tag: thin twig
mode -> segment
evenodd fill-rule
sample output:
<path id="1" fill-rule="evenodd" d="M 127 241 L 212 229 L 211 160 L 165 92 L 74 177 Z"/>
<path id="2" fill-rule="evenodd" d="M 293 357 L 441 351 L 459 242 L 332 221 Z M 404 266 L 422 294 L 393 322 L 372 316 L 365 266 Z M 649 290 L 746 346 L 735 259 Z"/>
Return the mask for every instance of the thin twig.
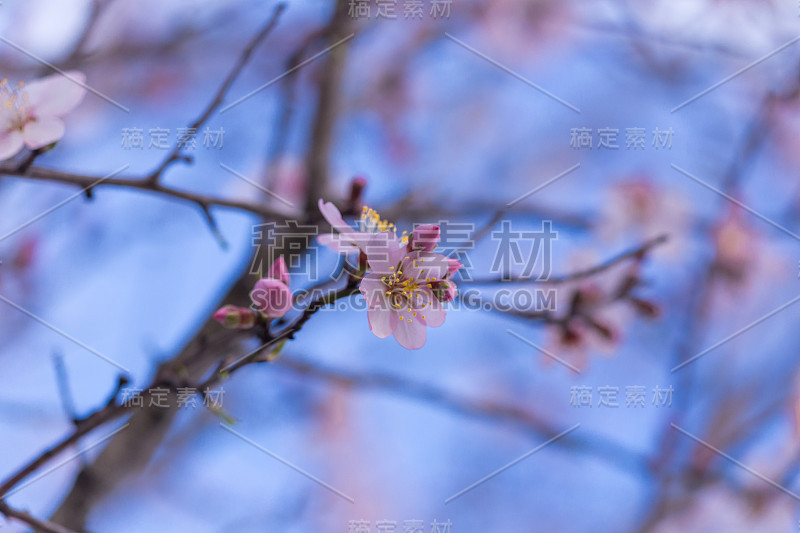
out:
<path id="1" fill-rule="evenodd" d="M 250 59 L 255 49 L 271 32 L 276 25 L 280 16 L 287 6 L 283 2 L 276 6 L 271 17 L 258 33 L 253 37 L 241 53 L 237 61 L 219 88 L 214 97 L 197 119 L 188 126 L 188 131 L 195 131 L 207 122 L 212 114 L 222 103 L 229 89 Z M 173 163 L 177 161 L 187 161 L 182 152 L 183 147 L 179 142 L 165 158 L 161 164 L 146 179 L 153 184 L 157 183 L 165 170 Z"/>
<path id="2" fill-rule="evenodd" d="M 13 508 L 0 499 L 0 513 L 10 518 L 23 522 L 31 527 L 38 533 L 77 533 L 72 530 L 51 522 L 35 518 L 30 513 Z"/>
<path id="3" fill-rule="evenodd" d="M 62 405 L 65 413 L 73 423 L 77 423 L 78 418 L 72 394 L 69 385 L 69 380 L 64 361 L 63 356 L 58 350 L 52 355 L 58 390 Z"/>
<path id="4" fill-rule="evenodd" d="M 496 277 L 470 280 L 461 280 L 458 284 L 483 284 L 516 283 L 561 284 L 576 281 L 594 276 L 612 268 L 616 265 L 631 259 L 641 259 L 652 249 L 667 242 L 668 235 L 662 235 L 645 242 L 634 248 L 626 251 L 590 268 L 559 276 L 551 277 L 547 279 L 539 280 L 528 277 L 514 277 L 505 279 Z"/>
<path id="5" fill-rule="evenodd" d="M 100 187 L 119 187 L 145 191 L 172 197 L 192 203 L 203 209 L 212 206 L 234 209 L 252 213 L 264 219 L 284 219 L 287 214 L 262 204 L 243 201 L 225 199 L 182 190 L 164 185 L 159 182 L 153 183 L 147 178 L 126 178 L 116 177 L 101 180 L 98 176 L 66 172 L 35 166 L 22 171 L 12 165 L 6 164 L 0 164 L 0 175 L 16 177 L 33 180 L 47 181 L 76 186 L 82 189 L 89 188 L 87 192 Z"/>

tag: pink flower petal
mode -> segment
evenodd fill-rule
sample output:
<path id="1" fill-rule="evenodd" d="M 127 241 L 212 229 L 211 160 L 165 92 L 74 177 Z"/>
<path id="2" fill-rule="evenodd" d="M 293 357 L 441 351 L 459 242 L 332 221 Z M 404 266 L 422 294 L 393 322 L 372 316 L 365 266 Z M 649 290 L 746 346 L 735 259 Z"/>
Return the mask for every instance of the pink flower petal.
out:
<path id="1" fill-rule="evenodd" d="M 404 348 L 411 349 L 419 349 L 426 343 L 427 330 L 426 326 L 417 320 L 413 320 L 409 321 L 410 317 L 405 317 L 401 320 L 398 320 L 394 333 L 395 338 Z"/>
<path id="2" fill-rule="evenodd" d="M 40 148 L 56 142 L 63 136 L 65 129 L 65 125 L 59 118 L 53 117 L 47 117 L 45 118 L 30 121 L 23 127 L 23 136 L 25 145 L 32 149 Z"/>
<path id="3" fill-rule="evenodd" d="M 374 308 L 368 310 L 368 321 L 370 329 L 378 338 L 385 338 L 391 335 L 396 329 L 398 322 L 398 317 L 395 312 L 387 309 Z"/>
<path id="4" fill-rule="evenodd" d="M 415 309 L 417 315 L 416 317 L 418 321 L 430 327 L 439 327 L 444 324 L 446 317 L 446 310 L 444 306 L 434 295 L 429 289 L 424 289 L 417 298 L 414 303 L 420 304 Z"/>
<path id="5" fill-rule="evenodd" d="M 288 269 L 285 260 L 283 256 L 279 256 L 274 262 L 270 269 L 268 273 L 268 277 L 279 280 L 288 286 L 290 281 Z"/>
<path id="6" fill-rule="evenodd" d="M 367 303 L 368 307 L 368 321 L 372 332 L 379 338 L 385 338 L 392 334 L 398 323 L 398 316 L 392 307 L 385 293 L 386 287 L 377 274 L 371 273 L 363 278 L 359 288 Z"/>
<path id="7" fill-rule="evenodd" d="M 380 233 L 372 234 L 367 244 L 362 247 L 367 255 L 369 265 L 375 272 L 383 274 L 389 274 L 396 271 L 397 267 L 405 256 L 405 249 L 400 246 L 399 240 L 394 232 L 384 232 Z"/>
<path id="8" fill-rule="evenodd" d="M 66 75 L 56 74 L 31 82 L 24 87 L 30 105 L 36 117 L 62 116 L 76 107 L 82 101 L 87 89 L 76 82 L 84 83 L 86 78 L 83 73 L 76 71 L 65 72 Z"/>
<path id="9" fill-rule="evenodd" d="M 336 233 L 330 233 L 328 234 L 321 234 L 316 237 L 318 243 L 329 248 L 338 253 L 351 253 L 360 251 L 358 244 L 351 238 L 349 234 L 345 235 Z"/>
<path id="10" fill-rule="evenodd" d="M 22 132 L 16 129 L 14 130 L 0 133 L 0 161 L 8 159 L 14 156 L 22 149 L 24 145 Z"/>
<path id="11" fill-rule="evenodd" d="M 319 209 L 325 219 L 326 219 L 333 229 L 340 233 L 351 233 L 353 230 L 344 220 L 340 212 L 332 202 L 325 202 L 320 198 L 318 202 Z"/>
<path id="12" fill-rule="evenodd" d="M 459 260 L 452 258 L 448 258 L 448 268 L 447 277 L 451 277 L 463 267 L 463 264 Z"/>
<path id="13" fill-rule="evenodd" d="M 255 283 L 254 288 L 250 295 L 252 301 L 255 306 L 264 316 L 272 318 L 282 317 L 292 309 L 292 294 L 288 287 L 282 282 L 278 280 L 269 278 L 262 278 Z"/>
<path id="14" fill-rule="evenodd" d="M 364 276 L 359 287 L 360 291 L 370 305 L 371 306 L 380 304 L 379 300 L 372 304 L 372 300 L 366 296 L 372 297 L 374 293 L 376 293 L 385 297 L 386 287 L 381 278 L 382 276 L 376 273 L 369 273 Z"/>

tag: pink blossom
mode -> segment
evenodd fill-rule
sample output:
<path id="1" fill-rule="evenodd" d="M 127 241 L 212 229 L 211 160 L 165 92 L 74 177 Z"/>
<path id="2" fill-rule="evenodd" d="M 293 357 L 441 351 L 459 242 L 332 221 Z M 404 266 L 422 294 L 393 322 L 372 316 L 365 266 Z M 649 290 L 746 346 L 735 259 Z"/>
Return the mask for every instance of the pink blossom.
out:
<path id="1" fill-rule="evenodd" d="M 381 339 L 393 334 L 396 340 L 406 349 L 417 349 L 423 346 L 426 340 L 428 326 L 439 327 L 445 322 L 446 311 L 434 291 L 434 286 L 443 281 L 448 271 L 449 262 L 443 255 L 428 251 L 408 251 L 393 232 L 384 232 L 374 237 L 365 250 L 371 270 L 360 283 L 360 290 L 368 305 L 368 319 L 371 331 Z"/>
<path id="2" fill-rule="evenodd" d="M 11 87 L 6 79 L 0 82 L 0 161 L 15 156 L 25 145 L 30 149 L 42 148 L 57 141 L 64 135 L 65 127 L 61 117 L 77 106 L 87 91 L 82 85 L 86 79 L 82 73 L 73 71 L 63 74 L 55 74 L 32 82 L 27 85 L 20 84 L 16 87 Z"/>
<path id="3" fill-rule="evenodd" d="M 335 233 L 319 236 L 317 241 L 341 253 L 360 252 L 366 260 L 365 268 L 372 269 L 361 280 L 359 288 L 368 305 L 368 319 L 371 331 L 381 339 L 392 335 L 406 349 L 417 349 L 423 346 L 427 337 L 427 327 L 439 327 L 445 322 L 446 313 L 443 304 L 456 296 L 456 285 L 447 279 L 463 266 L 459 261 L 434 252 L 440 238 L 440 227 L 433 225 L 419 225 L 408 238 L 397 236 L 395 225 L 383 219 L 376 211 L 364 206 L 356 230 L 346 223 L 338 209 L 332 203 L 319 200 L 319 208 Z"/>
<path id="4" fill-rule="evenodd" d="M 255 323 L 255 315 L 252 310 L 230 305 L 225 305 L 213 314 L 213 318 L 227 328 L 244 329 L 251 328 Z"/>

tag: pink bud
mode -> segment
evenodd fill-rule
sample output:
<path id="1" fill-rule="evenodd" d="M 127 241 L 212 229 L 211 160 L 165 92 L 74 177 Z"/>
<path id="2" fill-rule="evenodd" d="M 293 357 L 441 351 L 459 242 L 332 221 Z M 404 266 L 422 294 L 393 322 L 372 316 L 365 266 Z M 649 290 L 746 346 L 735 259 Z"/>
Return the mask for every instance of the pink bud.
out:
<path id="1" fill-rule="evenodd" d="M 250 295 L 254 306 L 263 316 L 270 318 L 276 318 L 284 316 L 292 307 L 292 293 L 285 283 L 277 279 L 267 278 L 263 278 L 256 282 L 253 290 Z"/>
<path id="2" fill-rule="evenodd" d="M 355 176 L 350 183 L 350 192 L 347 204 L 347 211 L 354 214 L 355 214 L 361 211 L 363 192 L 367 184 L 367 180 L 361 176 Z"/>
<path id="3" fill-rule="evenodd" d="M 563 329 L 561 333 L 561 342 L 566 346 L 578 346 L 582 342 L 583 338 L 583 334 L 581 329 L 573 327 L 572 325 L 566 325 Z"/>
<path id="4" fill-rule="evenodd" d="M 433 293 L 440 302 L 449 302 L 453 300 L 457 294 L 457 288 L 454 282 L 447 280 L 442 280 L 433 283 Z"/>
<path id="5" fill-rule="evenodd" d="M 660 314 L 660 309 L 657 305 L 652 302 L 631 296 L 630 300 L 636 309 L 646 318 L 651 319 L 658 318 Z"/>
<path id="6" fill-rule="evenodd" d="M 429 252 L 434 250 L 436 247 L 440 238 L 440 227 L 435 225 L 425 224 L 416 227 L 409 237 L 408 244 L 408 250 L 412 251 L 416 250 Z"/>
<path id="7" fill-rule="evenodd" d="M 448 271 L 446 275 L 447 279 L 451 277 L 463 267 L 463 264 L 459 260 L 452 258 L 447 258 L 448 264 Z"/>
<path id="8" fill-rule="evenodd" d="M 227 328 L 244 329 L 250 328 L 254 325 L 256 317 L 252 310 L 230 305 L 225 305 L 213 314 L 213 318 Z"/>
<path id="9" fill-rule="evenodd" d="M 283 256 L 279 256 L 274 262 L 270 268 L 267 277 L 278 280 L 284 283 L 285 285 L 289 286 L 289 275 L 287 267 Z"/>

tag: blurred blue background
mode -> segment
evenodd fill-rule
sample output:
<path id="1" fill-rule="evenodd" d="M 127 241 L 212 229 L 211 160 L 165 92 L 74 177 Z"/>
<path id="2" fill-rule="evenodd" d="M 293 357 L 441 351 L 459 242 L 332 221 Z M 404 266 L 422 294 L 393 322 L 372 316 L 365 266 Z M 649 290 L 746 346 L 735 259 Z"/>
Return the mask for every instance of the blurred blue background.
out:
<path id="1" fill-rule="evenodd" d="M 425 532 L 449 520 L 453 532 L 726 531 L 795 531 L 798 518 L 795 474 L 800 456 L 797 434 L 798 307 L 779 308 L 798 296 L 798 160 L 800 44 L 764 57 L 800 35 L 800 7 L 789 1 L 564 2 L 553 0 L 452 0 L 448 16 L 433 16 L 426 0 L 422 17 L 405 17 L 401 0 L 394 19 L 376 18 L 378 4 L 366 2 L 371 16 L 347 16 L 355 37 L 347 45 L 328 168 L 330 200 L 344 199 L 353 175 L 368 178 L 365 202 L 396 217 L 400 227 L 446 220 L 484 226 L 498 209 L 580 163 L 580 167 L 526 198 L 503 215 L 518 229 L 536 230 L 548 219 L 560 236 L 553 244 L 553 275 L 562 275 L 603 262 L 662 233 L 671 237 L 643 261 L 639 294 L 660 308 L 658 319 L 647 320 L 629 306 L 611 305 L 601 317 L 616 333 L 610 340 L 590 331 L 579 347 L 565 344 L 556 327 L 496 312 L 454 309 L 418 352 L 370 334 L 363 311 L 319 312 L 273 364 L 251 366 L 224 383 L 224 411 L 236 420 L 235 430 L 354 499 L 351 503 L 219 427 L 220 417 L 202 408 L 183 410 L 146 466 L 123 479 L 88 514 L 88 531 L 237 531 L 356 532 L 354 521 L 377 522 L 422 520 Z M 98 186 L 90 202 L 80 197 L 0 241 L 0 294 L 129 369 L 135 386 L 147 387 L 157 364 L 174 356 L 197 332 L 250 262 L 255 215 L 213 207 L 226 247 L 222 247 L 195 205 L 142 191 Z M 183 129 L 206 106 L 249 39 L 273 13 L 273 2 L 110 2 L 96 22 L 80 56 L 67 66 L 87 73 L 87 84 L 130 109 L 127 113 L 92 93 L 68 118 L 65 138 L 36 165 L 100 177 L 128 164 L 124 175 L 143 176 L 159 164 L 166 152 L 146 146 L 150 128 Z M 224 113 L 213 114 L 208 127 L 225 130 L 223 148 L 205 148 L 199 131 L 193 164 L 170 166 L 163 181 L 180 189 L 284 207 L 223 168 L 220 162 L 301 207 L 308 188 L 308 153 L 327 56 L 323 55 Z M 8 305 L 0 305 L 0 474 L 3 478 L 71 430 L 53 360 L 61 356 L 77 414 L 89 413 L 107 401 L 120 370 Z M 30 53 L 0 43 L 0 70 L 11 80 L 30 80 L 48 72 L 32 55 L 59 64 L 87 26 L 90 1 L 5 0 L 0 8 L 0 35 Z M 292 1 L 225 99 L 230 103 L 286 72 L 288 57 L 329 24 L 334 8 L 332 1 Z M 0 234 L 6 234 L 77 192 L 74 187 L 10 176 L 0 180 Z M 99 446 L 9 497 L 8 503 L 50 517 L 71 488 L 82 461 L 91 461 Z M 490 234 L 468 253 L 473 277 L 486 277 L 499 244 Z M 556 441 L 446 504 L 446 499 L 539 446 L 580 423 L 564 442 Z M 508 329 L 582 367 L 578 375 L 508 333 Z M 598 407 L 598 387 L 619 387 L 621 407 Z M 678 426 L 778 485 L 772 485 L 669 425 Z M 618 149 L 598 147 L 598 129 L 619 129 Z M 626 387 L 646 387 L 645 406 L 625 407 Z M 613 284 L 630 260 L 580 285 Z M 146 133 L 144 149 L 126 147 L 123 133 L 135 127 Z M 575 387 L 592 387 L 593 407 L 574 405 Z M 651 402 L 654 387 L 674 389 L 671 406 Z M 81 441 L 84 448 L 110 434 L 121 422 L 97 430 Z M 644 129 L 644 147 L 626 148 L 627 130 Z M 571 142 L 577 129 L 592 130 L 592 148 Z M 335 269 L 334 253 L 319 251 L 320 272 Z M 747 66 L 746 70 L 678 110 L 673 109 Z M 652 142 L 655 129 L 672 132 L 669 147 Z M 741 332 L 675 373 L 671 368 Z M 575 285 L 560 286 L 559 302 L 564 305 Z M 305 57 L 326 48 L 312 38 Z M 311 283 L 295 272 L 293 289 Z M 3 531 L 25 531 L 18 523 L 7 522 Z"/>

